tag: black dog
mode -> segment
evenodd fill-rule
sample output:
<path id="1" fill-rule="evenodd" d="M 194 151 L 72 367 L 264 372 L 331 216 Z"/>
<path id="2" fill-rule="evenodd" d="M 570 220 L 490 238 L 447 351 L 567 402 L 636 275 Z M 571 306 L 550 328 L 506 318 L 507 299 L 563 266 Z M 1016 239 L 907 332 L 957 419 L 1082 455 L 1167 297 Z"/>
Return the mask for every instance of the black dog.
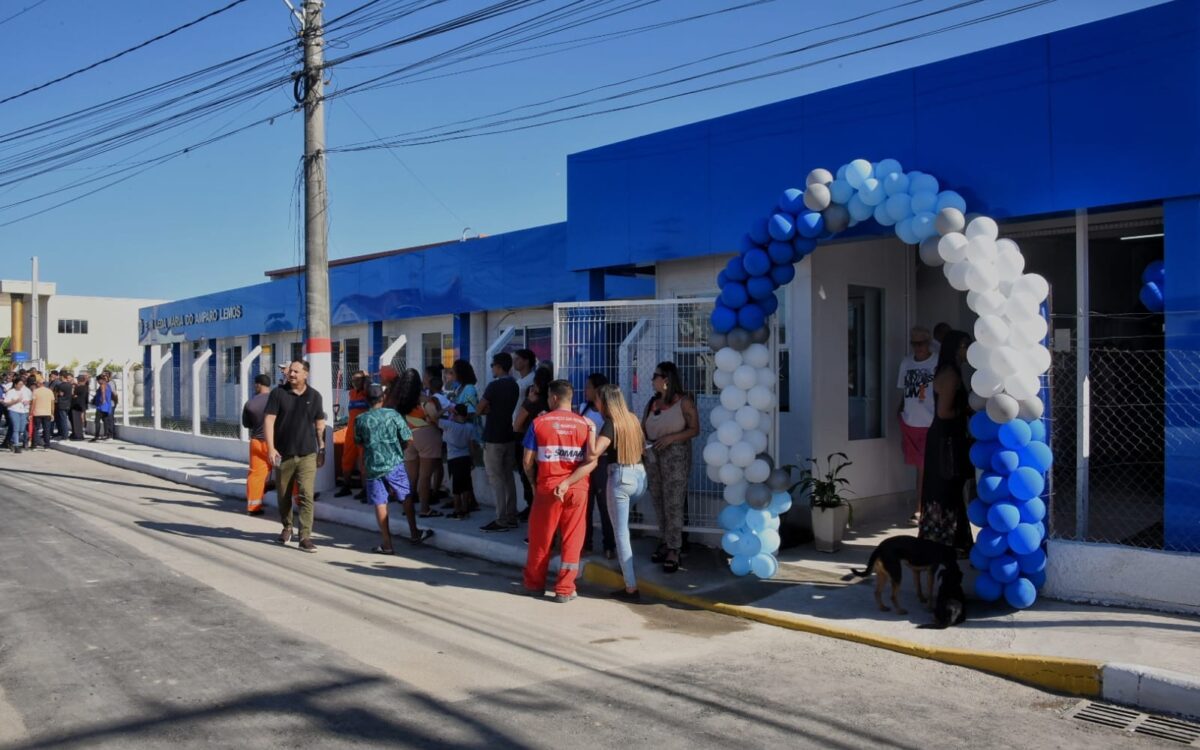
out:
<path id="1" fill-rule="evenodd" d="M 965 620 L 964 598 L 961 587 L 962 575 L 958 565 L 956 550 L 949 546 L 908 536 L 889 538 L 875 548 L 865 570 L 852 570 L 853 576 L 864 577 L 876 573 L 875 599 L 882 612 L 890 609 L 882 602 L 882 592 L 886 583 L 890 582 L 892 603 L 898 614 L 907 614 L 898 601 L 898 590 L 902 580 L 902 564 L 906 564 L 913 570 L 919 599 L 923 603 L 928 601 L 922 589 L 921 573 L 929 571 L 930 594 L 934 595 L 935 570 L 939 585 L 935 600 L 935 618 L 947 626 Z"/>

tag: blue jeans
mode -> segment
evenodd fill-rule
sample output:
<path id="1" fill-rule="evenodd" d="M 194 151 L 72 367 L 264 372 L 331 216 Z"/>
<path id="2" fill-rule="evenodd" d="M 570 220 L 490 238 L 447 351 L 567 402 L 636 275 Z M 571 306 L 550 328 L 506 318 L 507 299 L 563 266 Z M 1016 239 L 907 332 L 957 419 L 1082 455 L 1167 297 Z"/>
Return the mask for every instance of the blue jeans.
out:
<path id="1" fill-rule="evenodd" d="M 637 589 L 637 581 L 634 570 L 632 550 L 628 523 L 631 504 L 635 503 L 645 494 L 647 487 L 647 474 L 642 464 L 629 465 L 611 464 L 608 470 L 607 495 L 607 505 L 614 532 L 617 556 L 627 589 Z"/>
<path id="2" fill-rule="evenodd" d="M 6 439 L 6 443 L 15 448 L 25 446 L 27 439 L 28 414 L 16 412 L 9 410 L 8 414 L 9 420 L 9 424 Z"/>

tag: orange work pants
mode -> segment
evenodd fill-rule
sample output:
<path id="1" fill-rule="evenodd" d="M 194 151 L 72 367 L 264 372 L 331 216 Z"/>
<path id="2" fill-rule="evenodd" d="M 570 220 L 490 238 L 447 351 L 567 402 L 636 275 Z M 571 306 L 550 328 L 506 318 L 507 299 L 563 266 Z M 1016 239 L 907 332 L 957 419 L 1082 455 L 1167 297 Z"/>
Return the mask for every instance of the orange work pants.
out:
<path id="1" fill-rule="evenodd" d="M 550 492 L 536 491 L 528 526 L 529 544 L 524 574 L 524 585 L 527 590 L 544 592 L 550 557 L 550 549 L 556 532 L 560 532 L 562 545 L 561 564 L 554 590 L 556 594 L 569 595 L 575 592 L 580 560 L 586 529 L 588 483 L 583 481 L 573 487 L 561 502 Z"/>
<path id="2" fill-rule="evenodd" d="M 356 420 L 361 412 L 353 410 L 350 414 L 342 447 L 341 462 L 341 469 L 343 480 L 348 481 L 352 473 L 357 467 L 358 460 L 361 454 L 361 449 L 354 439 Z"/>
<path id="3" fill-rule="evenodd" d="M 250 439 L 249 472 L 246 484 L 247 512 L 261 509 L 267 480 L 270 474 L 271 466 L 266 440 Z"/>

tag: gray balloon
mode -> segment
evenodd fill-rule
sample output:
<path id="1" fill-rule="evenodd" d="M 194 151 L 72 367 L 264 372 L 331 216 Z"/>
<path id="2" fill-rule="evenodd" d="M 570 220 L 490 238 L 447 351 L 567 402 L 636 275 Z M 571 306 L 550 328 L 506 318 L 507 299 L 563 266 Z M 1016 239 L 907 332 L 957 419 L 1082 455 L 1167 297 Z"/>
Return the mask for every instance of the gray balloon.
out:
<path id="1" fill-rule="evenodd" d="M 976 393 L 972 391 L 972 392 L 968 394 L 968 402 L 970 407 L 973 412 L 978 412 L 984 410 L 987 404 L 987 400 Z"/>
<path id="2" fill-rule="evenodd" d="M 709 345 L 711 350 L 715 352 L 727 346 L 727 335 L 713 331 L 709 334 Z"/>
<path id="3" fill-rule="evenodd" d="M 850 222 L 850 216 L 847 208 L 843 205 L 834 203 L 830 205 L 822 211 L 824 221 L 825 229 L 832 233 L 837 233 L 842 231 L 848 227 Z"/>
<path id="4" fill-rule="evenodd" d="M 813 183 L 806 188 L 803 198 L 805 207 L 813 211 L 822 211 L 831 205 L 831 195 L 829 187 L 823 184 L 817 183 Z"/>
<path id="5" fill-rule="evenodd" d="M 811 170 L 806 179 L 806 187 L 815 184 L 829 185 L 833 180 L 834 176 L 830 171 L 823 168 L 819 168 Z"/>
<path id="6" fill-rule="evenodd" d="M 1015 419 L 1018 415 L 1019 407 L 1017 400 L 1006 394 L 1001 393 L 994 396 L 989 399 L 986 407 L 986 412 L 991 419 L 998 424 L 1005 424 Z"/>
<path id="7" fill-rule="evenodd" d="M 767 485 L 759 483 L 760 484 L 752 484 L 747 487 L 745 495 L 747 505 L 754 509 L 762 509 L 767 507 L 770 503 L 772 494 Z"/>
<path id="8" fill-rule="evenodd" d="M 775 492 L 786 491 L 790 484 L 790 475 L 787 469 L 778 468 L 773 470 L 766 483 L 769 488 Z"/>
<path id="9" fill-rule="evenodd" d="M 1044 413 L 1044 404 L 1040 398 L 1035 396 L 1029 399 L 1020 401 L 1019 404 L 1018 417 L 1023 420 L 1029 421 L 1041 419 Z"/>
<path id="10" fill-rule="evenodd" d="M 945 235 L 952 232 L 962 232 L 966 225 L 966 220 L 962 212 L 953 207 L 947 207 L 940 210 L 935 218 L 935 228 L 940 235 Z"/>
<path id="11" fill-rule="evenodd" d="M 750 334 L 745 329 L 738 327 L 734 327 L 726 336 L 727 345 L 737 351 L 744 351 L 751 343 Z"/>
<path id="12" fill-rule="evenodd" d="M 770 334 L 768 327 L 764 325 L 750 332 L 750 338 L 752 343 L 761 343 L 765 344 L 769 340 Z"/>
<path id="13" fill-rule="evenodd" d="M 756 459 L 764 460 L 773 470 L 775 466 L 774 459 L 767 453 L 763 452 L 757 455 Z"/>

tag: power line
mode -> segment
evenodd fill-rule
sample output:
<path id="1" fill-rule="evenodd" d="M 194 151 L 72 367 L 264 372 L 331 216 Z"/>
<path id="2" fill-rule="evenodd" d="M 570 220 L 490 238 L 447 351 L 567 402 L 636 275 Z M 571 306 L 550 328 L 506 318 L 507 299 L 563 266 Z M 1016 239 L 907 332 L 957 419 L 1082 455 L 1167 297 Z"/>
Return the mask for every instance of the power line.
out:
<path id="1" fill-rule="evenodd" d="M 11 15 L 4 18 L 0 19 L 0 25 L 8 22 L 34 9 L 47 1 L 45 0 L 37 0 L 34 3 Z"/>
<path id="2" fill-rule="evenodd" d="M 246 2 L 248 0 L 234 0 L 225 6 L 126 49 L 83 67 L 46 82 L 0 100 L 0 105 L 7 103 L 71 78 L 127 55 L 218 15 Z"/>

